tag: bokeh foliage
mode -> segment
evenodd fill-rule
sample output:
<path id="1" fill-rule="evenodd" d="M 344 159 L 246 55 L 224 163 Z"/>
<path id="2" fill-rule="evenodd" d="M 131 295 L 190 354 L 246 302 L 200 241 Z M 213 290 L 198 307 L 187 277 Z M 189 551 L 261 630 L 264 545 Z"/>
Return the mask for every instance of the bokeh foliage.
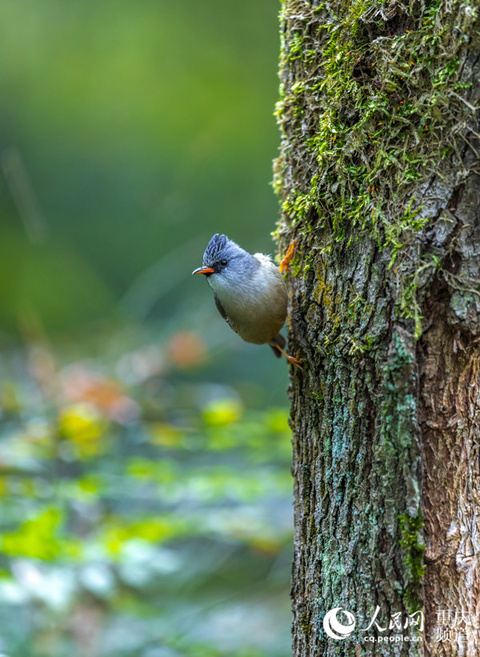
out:
<path id="1" fill-rule="evenodd" d="M 3 418 L 0 440 L 0 495 L 2 499 L 0 581 L 1 648 L 10 654 L 37 657 L 68 654 L 103 655 L 288 655 L 288 624 L 278 628 L 278 618 L 288 619 L 288 580 L 291 534 L 290 432 L 284 407 L 248 408 L 233 386 L 191 381 L 185 375 L 208 355 L 196 334 L 179 333 L 161 346 L 145 343 L 112 359 L 77 361 L 63 366 L 45 346 L 30 347 L 25 360 L 6 359 L 1 389 Z M 190 342 L 191 362 L 177 361 L 177 341 Z M 30 374 L 8 378 L 20 365 Z M 129 636 L 118 641 L 119 630 Z"/>
<path id="2" fill-rule="evenodd" d="M 288 655 L 288 584 L 291 541 L 290 439 L 285 404 L 286 369 L 267 350 L 241 343 L 216 314 L 206 283 L 190 277 L 212 232 L 225 232 L 251 250 L 273 251 L 270 234 L 278 209 L 269 182 L 278 139 L 272 112 L 277 92 L 277 1 L 246 0 L 239 7 L 218 0 L 65 2 L 58 0 L 7 2 L 0 5 L 0 491 L 2 503 L 0 549 L 0 651 L 16 657 L 96 656 L 197 657 Z"/>

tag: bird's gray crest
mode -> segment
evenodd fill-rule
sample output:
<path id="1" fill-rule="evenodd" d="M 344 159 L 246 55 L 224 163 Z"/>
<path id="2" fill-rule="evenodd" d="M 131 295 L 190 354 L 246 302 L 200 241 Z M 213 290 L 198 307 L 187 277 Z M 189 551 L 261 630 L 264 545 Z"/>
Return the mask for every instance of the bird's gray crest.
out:
<path id="1" fill-rule="evenodd" d="M 211 263 L 215 262 L 218 258 L 220 254 L 225 248 L 230 240 L 228 239 L 226 235 L 216 233 L 211 239 L 208 244 L 204 253 L 203 260 L 203 264 Z"/>

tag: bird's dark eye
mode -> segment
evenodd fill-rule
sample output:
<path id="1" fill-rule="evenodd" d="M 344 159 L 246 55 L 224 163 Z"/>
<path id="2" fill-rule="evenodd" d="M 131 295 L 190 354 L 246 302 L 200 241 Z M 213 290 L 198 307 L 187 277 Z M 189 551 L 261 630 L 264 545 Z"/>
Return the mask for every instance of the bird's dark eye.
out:
<path id="1" fill-rule="evenodd" d="M 220 262 L 220 263 L 222 266 L 226 266 L 227 265 L 227 261 L 226 259 L 222 259 Z"/>

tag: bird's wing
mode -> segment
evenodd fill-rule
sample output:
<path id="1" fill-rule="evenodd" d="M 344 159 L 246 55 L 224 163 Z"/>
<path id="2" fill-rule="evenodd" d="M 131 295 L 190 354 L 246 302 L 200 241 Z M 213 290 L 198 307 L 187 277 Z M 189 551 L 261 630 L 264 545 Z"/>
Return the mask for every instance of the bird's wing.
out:
<path id="1" fill-rule="evenodd" d="M 215 304 L 219 312 L 223 318 L 227 321 L 228 321 L 228 317 L 225 310 L 220 301 L 219 298 L 215 292 L 214 291 L 214 296 Z"/>
<path id="2" fill-rule="evenodd" d="M 233 324 L 231 319 L 230 318 L 227 314 L 216 293 L 214 291 L 214 296 L 215 304 L 220 314 L 230 327 L 236 332 L 236 328 Z"/>

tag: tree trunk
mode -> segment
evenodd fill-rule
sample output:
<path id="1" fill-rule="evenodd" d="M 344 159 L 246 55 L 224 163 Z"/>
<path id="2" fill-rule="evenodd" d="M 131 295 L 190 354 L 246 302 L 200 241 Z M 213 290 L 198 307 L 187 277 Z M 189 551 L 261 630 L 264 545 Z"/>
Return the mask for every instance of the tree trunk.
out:
<path id="1" fill-rule="evenodd" d="M 281 153 L 275 165 L 275 185 L 283 206 L 277 234 L 282 253 L 294 239 L 296 252 L 287 279 L 290 294 L 289 349 L 303 358 L 303 369 L 292 368 L 290 389 L 294 452 L 295 506 L 295 550 L 293 572 L 294 656 L 431 655 L 473 657 L 479 655 L 480 586 L 477 559 L 480 543 L 478 525 L 480 366 L 480 101 L 480 1 L 434 0 L 411 2 L 285 0 L 282 11 L 281 99 L 276 110 L 282 133 Z"/>

